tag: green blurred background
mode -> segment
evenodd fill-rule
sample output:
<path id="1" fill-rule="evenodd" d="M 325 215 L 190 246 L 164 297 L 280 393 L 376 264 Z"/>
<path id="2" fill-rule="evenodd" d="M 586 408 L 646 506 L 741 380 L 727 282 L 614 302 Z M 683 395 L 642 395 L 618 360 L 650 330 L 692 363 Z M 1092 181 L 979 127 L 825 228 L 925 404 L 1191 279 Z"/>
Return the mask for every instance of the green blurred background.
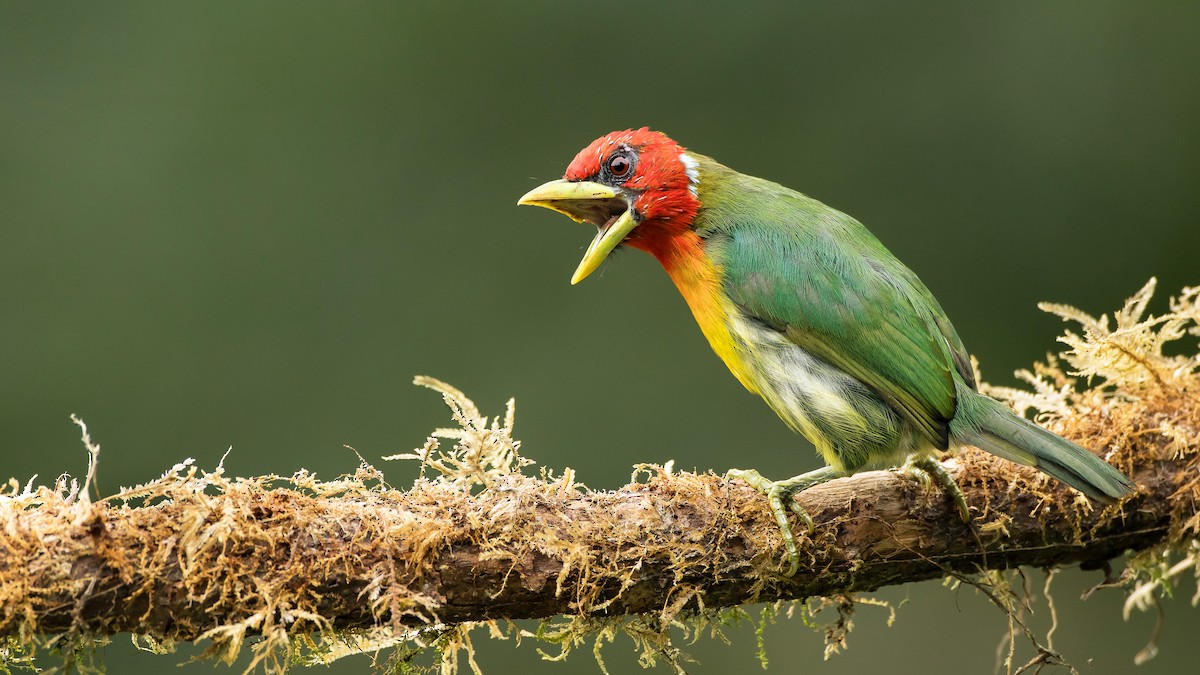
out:
<path id="1" fill-rule="evenodd" d="M 621 255 L 577 288 L 566 283 L 592 231 L 549 212 L 513 205 L 524 190 L 560 174 L 577 149 L 609 130 L 648 124 L 735 168 L 791 185 L 861 219 L 934 290 L 991 382 L 1012 384 L 1011 372 L 1052 350 L 1061 323 L 1033 306 L 1039 299 L 1067 302 L 1093 312 L 1110 311 L 1154 274 L 1163 294 L 1200 281 L 1200 5 L 1179 3 L 777 3 L 503 3 L 3 3 L 0 27 L 0 473 L 21 479 L 85 472 L 85 454 L 68 414 L 82 415 L 103 448 L 99 479 L 104 491 L 152 478 L 187 456 L 211 468 L 231 445 L 227 468 L 239 476 L 309 468 L 328 478 L 355 468 L 351 445 L 369 459 L 412 449 L 448 417 L 437 395 L 409 385 L 418 372 L 448 380 L 495 414 L 515 395 L 525 453 L 551 467 L 572 466 L 591 488 L 618 488 L 635 463 L 666 460 L 707 471 L 751 464 L 778 478 L 818 467 L 814 452 L 732 379 L 708 348 L 675 290 L 651 258 L 636 252 Z M 926 583 L 879 594 L 904 605 L 890 630 L 883 610 L 861 608 L 848 653 L 821 663 L 822 636 L 793 619 L 766 630 L 771 672 L 990 672 L 1006 621 L 976 594 Z M 1060 621 L 1054 645 L 1087 673 L 1126 673 L 1151 630 L 1151 616 L 1122 621 L 1117 592 L 1076 599 L 1099 575 L 1070 570 L 1057 581 Z M 1183 598 L 1168 603 L 1162 655 L 1139 673 L 1195 672 L 1197 614 Z M 489 674 L 599 672 L 585 649 L 566 664 L 542 663 L 531 645 L 482 644 L 479 657 Z M 694 674 L 756 670 L 752 630 L 732 631 L 733 647 L 705 641 L 691 648 Z M 104 651 L 111 672 L 170 672 L 181 658 L 136 654 L 121 640 Z M 626 641 L 605 651 L 612 673 L 637 670 Z M 416 475 L 412 465 L 386 465 L 389 481 L 403 485 Z M 369 661 L 357 658 L 328 670 L 360 673 Z"/>

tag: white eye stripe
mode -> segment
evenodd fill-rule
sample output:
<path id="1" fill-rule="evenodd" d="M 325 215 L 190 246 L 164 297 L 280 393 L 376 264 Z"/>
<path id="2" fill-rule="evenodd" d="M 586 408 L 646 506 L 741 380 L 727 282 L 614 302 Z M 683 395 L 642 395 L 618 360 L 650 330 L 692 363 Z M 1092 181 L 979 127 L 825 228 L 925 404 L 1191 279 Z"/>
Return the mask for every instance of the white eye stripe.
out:
<path id="1" fill-rule="evenodd" d="M 679 154 L 679 160 L 684 166 L 685 172 L 689 179 L 689 190 L 693 196 L 697 196 L 697 191 L 699 180 L 698 162 L 693 158 L 689 156 L 685 151 Z"/>

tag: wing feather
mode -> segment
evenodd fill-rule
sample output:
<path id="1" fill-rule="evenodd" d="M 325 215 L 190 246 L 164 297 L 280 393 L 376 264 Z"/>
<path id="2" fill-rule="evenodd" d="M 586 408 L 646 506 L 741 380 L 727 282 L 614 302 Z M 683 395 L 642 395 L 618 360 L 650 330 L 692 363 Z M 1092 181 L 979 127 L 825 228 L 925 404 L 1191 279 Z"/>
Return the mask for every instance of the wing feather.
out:
<path id="1" fill-rule="evenodd" d="M 938 304 L 917 277 L 885 249 L 859 222 L 809 199 L 826 211 L 812 214 L 800 209 L 790 217 L 803 220 L 799 226 L 775 225 L 751 219 L 725 230 L 724 249 L 719 256 L 724 264 L 726 293 L 744 312 L 783 333 L 792 342 L 870 387 L 937 447 L 948 447 L 948 424 L 956 408 L 954 372 L 969 364 L 964 349 Z M 787 216 L 776 211 L 768 217 Z M 970 383 L 969 370 L 963 379 Z"/>

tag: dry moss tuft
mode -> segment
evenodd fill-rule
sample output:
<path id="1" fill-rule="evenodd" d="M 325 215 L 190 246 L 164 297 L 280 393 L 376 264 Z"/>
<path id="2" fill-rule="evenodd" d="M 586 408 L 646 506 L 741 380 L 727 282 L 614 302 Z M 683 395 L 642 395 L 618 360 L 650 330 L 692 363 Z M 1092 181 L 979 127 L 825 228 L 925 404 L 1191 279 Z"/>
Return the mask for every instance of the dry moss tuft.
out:
<path id="1" fill-rule="evenodd" d="M 1113 315 L 1115 326 L 1110 328 L 1108 315 L 1095 317 L 1067 304 L 1041 303 L 1039 307 L 1081 326 L 1082 335 L 1069 330 L 1059 339 L 1070 349 L 1016 375 L 1032 387 L 1032 392 L 1002 387 L 985 387 L 985 393 L 1009 402 L 1021 413 L 1035 412 L 1035 418 L 1046 427 L 1091 448 L 1107 449 L 1106 459 L 1130 475 L 1136 475 L 1142 493 L 1162 494 L 1167 502 L 1167 532 L 1162 542 L 1133 553 L 1118 583 L 1130 589 L 1123 614 L 1127 620 L 1133 609 L 1156 609 L 1159 597 L 1170 596 L 1182 577 L 1190 572 L 1197 582 L 1191 605 L 1200 605 L 1200 379 L 1200 350 L 1183 348 L 1181 354 L 1168 354 L 1169 344 L 1189 336 L 1200 336 L 1200 287 L 1188 287 L 1168 302 L 1169 311 L 1159 316 L 1147 313 L 1157 282 L 1153 277 Z M 1159 624 L 1146 648 L 1134 658 L 1140 664 L 1154 657 Z"/>
<path id="2" fill-rule="evenodd" d="M 787 580 L 779 532 L 760 494 L 739 482 L 652 465 L 637 468 L 631 484 L 612 492 L 587 491 L 570 472 L 534 471 L 513 436 L 514 404 L 498 419 L 487 418 L 461 392 L 428 377 L 416 381 L 443 394 L 458 427 L 437 430 L 421 449 L 398 457 L 420 462 L 421 474 L 409 490 L 394 489 L 365 461 L 354 474 L 326 482 L 308 473 L 236 479 L 183 461 L 158 479 L 94 501 L 87 498 L 99 450 L 84 433 L 93 465 L 83 486 L 65 476 L 49 487 L 11 481 L 0 493 L 0 659 L 8 670 L 32 666 L 40 650 L 54 650 L 80 669 L 93 666 L 91 647 L 119 632 L 133 632 L 140 647 L 160 654 L 185 641 L 212 640 L 205 657 L 231 662 L 246 653 L 248 670 L 277 671 L 390 649 L 389 669 L 404 673 L 420 662 L 449 674 L 464 666 L 478 673 L 473 635 L 548 643 L 547 658 L 560 659 L 588 645 L 602 665 L 600 648 L 622 634 L 632 638 L 644 665 L 665 663 L 680 671 L 687 658 L 678 645 L 705 636 L 721 639 L 728 624 L 749 620 L 741 605 L 769 601 L 759 626 L 800 608 L 807 621 L 824 609 L 837 615 L 825 628 L 830 654 L 842 648 L 853 622 L 854 595 L 887 585 L 943 577 L 974 586 L 1011 616 L 1014 629 L 1038 649 L 1028 668 L 1057 661 L 1048 638 L 1044 647 L 1022 624 L 1024 578 L 990 570 L 1075 563 L 1098 566 L 1128 550 L 1137 552 L 1120 582 L 1130 589 L 1129 608 L 1146 608 L 1196 570 L 1200 547 L 1200 401 L 1196 357 L 1164 354 L 1166 344 L 1198 332 L 1200 290 L 1187 288 L 1164 315 L 1146 317 L 1153 281 L 1116 314 L 1116 326 L 1061 305 L 1046 308 L 1083 325 L 1083 334 L 1063 337 L 1070 350 L 1022 375 L 1034 391 L 990 388 L 1056 431 L 1097 450 L 1136 479 L 1140 492 L 1122 504 L 1102 510 L 1036 472 L 968 448 L 949 462 L 977 517 L 970 529 L 959 521 L 948 502 L 902 474 L 872 472 L 818 486 L 799 497 L 819 527 L 800 539 L 802 571 Z M 518 630 L 512 619 L 540 619 L 537 629 Z"/>

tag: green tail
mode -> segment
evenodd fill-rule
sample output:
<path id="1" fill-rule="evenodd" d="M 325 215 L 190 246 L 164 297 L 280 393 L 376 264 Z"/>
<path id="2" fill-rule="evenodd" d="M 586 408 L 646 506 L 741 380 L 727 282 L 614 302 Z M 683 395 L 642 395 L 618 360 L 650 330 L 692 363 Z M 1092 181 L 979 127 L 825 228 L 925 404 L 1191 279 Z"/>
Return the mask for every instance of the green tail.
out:
<path id="1" fill-rule="evenodd" d="M 958 381 L 958 407 L 949 428 L 955 440 L 972 445 L 1010 461 L 1034 467 L 1081 492 L 1097 502 L 1110 503 L 1132 492 L 1135 486 L 1126 476 L 1089 451 L 1040 427 L 1017 415 L 1006 406 L 977 392 Z"/>

